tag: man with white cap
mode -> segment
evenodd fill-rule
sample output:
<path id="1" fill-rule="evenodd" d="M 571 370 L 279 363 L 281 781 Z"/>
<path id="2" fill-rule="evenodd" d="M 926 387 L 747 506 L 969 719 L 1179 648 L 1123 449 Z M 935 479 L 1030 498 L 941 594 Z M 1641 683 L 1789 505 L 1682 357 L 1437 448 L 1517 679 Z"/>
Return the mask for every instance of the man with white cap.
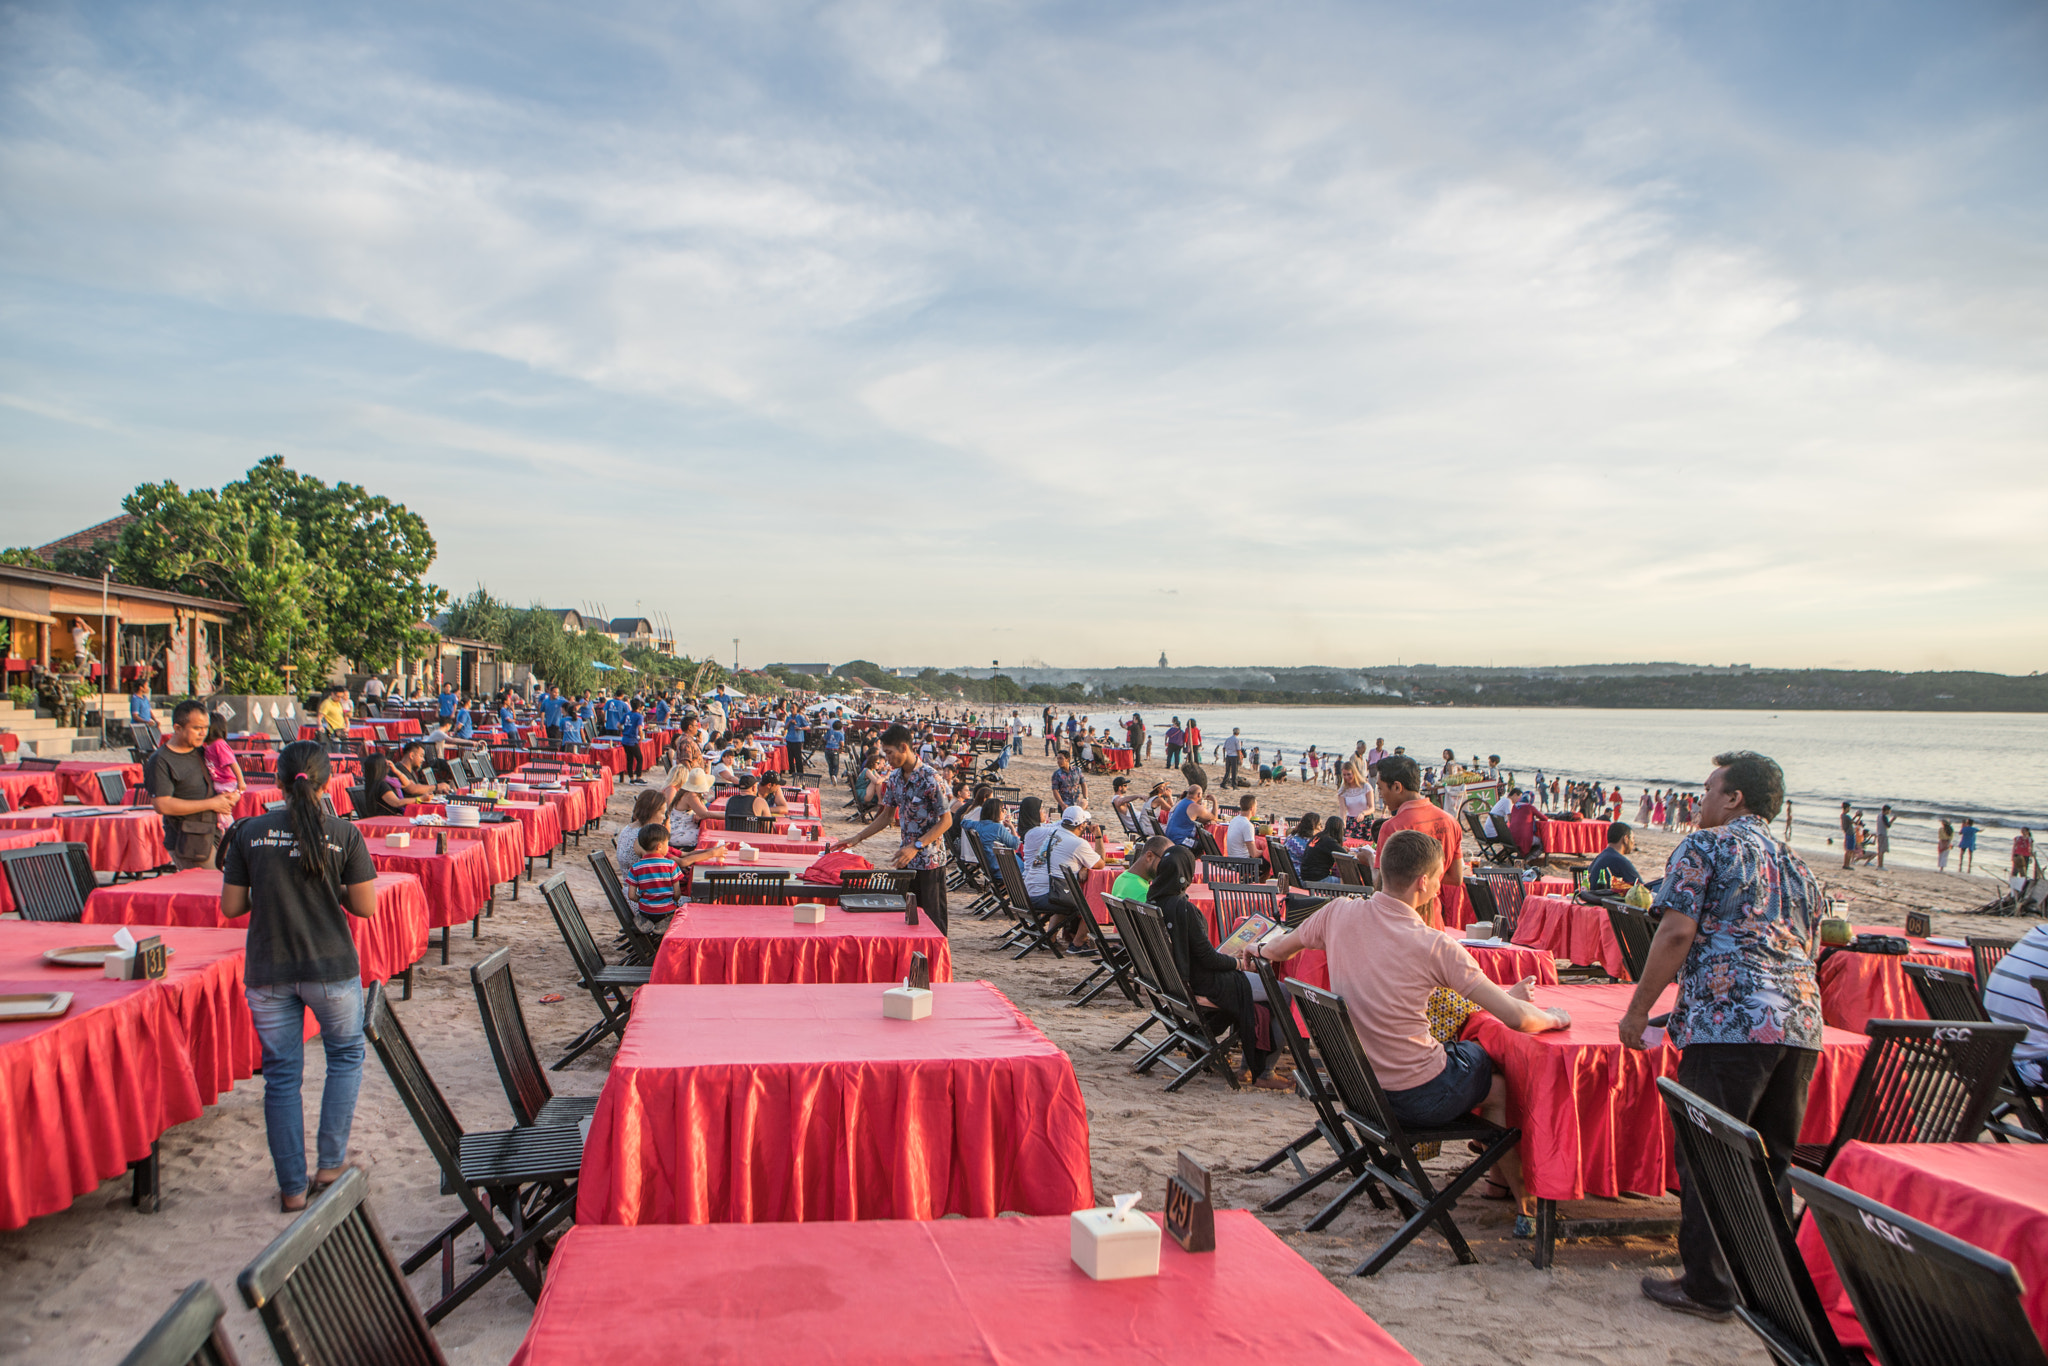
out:
<path id="1" fill-rule="evenodd" d="M 1059 825 L 1039 825 L 1028 834 L 1018 852 L 1025 888 L 1032 909 L 1053 913 L 1051 928 L 1062 936 L 1068 948 L 1075 947 L 1082 929 L 1081 916 L 1089 913 L 1086 907 L 1073 906 L 1062 871 L 1070 867 L 1083 875 L 1102 863 L 1104 836 L 1088 811 L 1077 804 L 1064 809 Z"/>

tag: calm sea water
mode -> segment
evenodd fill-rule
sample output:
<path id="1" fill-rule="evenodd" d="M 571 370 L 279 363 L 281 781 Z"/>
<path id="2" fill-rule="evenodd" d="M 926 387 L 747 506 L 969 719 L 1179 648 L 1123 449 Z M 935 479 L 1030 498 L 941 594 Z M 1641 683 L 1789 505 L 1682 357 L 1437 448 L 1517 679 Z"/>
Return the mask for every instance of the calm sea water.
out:
<path id="1" fill-rule="evenodd" d="M 1821 863 L 1831 835 L 1839 851 L 1839 803 L 1846 799 L 1872 816 L 1888 801 L 1897 815 L 1888 862 L 1932 868 L 1937 818 L 1970 816 L 1987 829 L 1979 842 L 1979 871 L 2004 875 L 2013 834 L 2023 825 L 2039 834 L 2048 823 L 2048 715 L 2002 714 L 1362 707 L 1358 708 L 1274 707 L 1197 711 L 1208 757 L 1234 726 L 1266 755 L 1281 746 L 1292 770 L 1307 745 L 1341 756 L 1380 737 L 1428 765 L 1449 747 L 1464 761 L 1496 753 L 1525 781 L 1541 768 L 1547 777 L 1620 783 L 1625 793 L 1624 818 L 1631 820 L 1644 787 L 1698 791 L 1716 753 L 1745 747 L 1769 755 L 1783 767 L 1794 808 L 1794 844 Z M 1160 739 L 1173 709 L 1144 712 L 1154 736 L 1154 762 L 1164 758 Z M 1113 724 L 1120 715 L 1097 711 L 1094 724 Z"/>

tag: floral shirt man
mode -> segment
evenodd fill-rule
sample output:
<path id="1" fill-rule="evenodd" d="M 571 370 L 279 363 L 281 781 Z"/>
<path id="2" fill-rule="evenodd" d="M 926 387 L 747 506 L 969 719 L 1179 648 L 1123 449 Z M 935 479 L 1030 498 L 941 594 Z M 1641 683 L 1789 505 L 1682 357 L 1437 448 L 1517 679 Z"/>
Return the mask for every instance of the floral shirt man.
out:
<path id="1" fill-rule="evenodd" d="M 1820 885 L 1801 859 L 1771 837 L 1760 818 L 1746 814 L 1722 826 L 1692 833 L 1675 850 L 1654 905 L 1660 912 L 1676 911 L 1699 926 L 1680 974 L 1678 996 L 1667 1027 L 1672 1044 L 1682 1049 L 1693 1043 L 1782 1045 L 1819 1050 L 1822 1040 L 1821 1005 L 1812 953 L 1822 906 Z"/>
<path id="2" fill-rule="evenodd" d="M 1062 758 L 1051 776 L 1051 786 L 1059 808 L 1081 804 L 1084 785 L 1080 774 Z"/>
<path id="3" fill-rule="evenodd" d="M 937 770 L 929 764 L 921 762 L 906 773 L 901 769 L 893 769 L 884 786 L 882 804 L 894 808 L 901 832 L 900 847 L 912 845 L 928 833 L 950 811 L 950 795 Z M 925 869 L 943 866 L 946 854 L 943 841 L 935 841 L 931 848 L 921 849 L 905 867 L 912 869 Z"/>

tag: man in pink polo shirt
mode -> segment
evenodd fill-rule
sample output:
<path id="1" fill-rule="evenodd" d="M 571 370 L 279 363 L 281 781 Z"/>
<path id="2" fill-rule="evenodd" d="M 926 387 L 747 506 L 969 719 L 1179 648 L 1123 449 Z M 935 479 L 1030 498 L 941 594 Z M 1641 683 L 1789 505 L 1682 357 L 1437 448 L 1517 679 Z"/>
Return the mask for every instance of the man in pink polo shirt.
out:
<path id="1" fill-rule="evenodd" d="M 1506 1083 L 1480 1045 L 1470 1039 L 1442 1045 L 1430 1033 L 1425 1007 L 1433 990 L 1448 987 L 1520 1032 L 1537 1033 L 1569 1028 L 1569 1014 L 1528 1003 L 1533 977 L 1505 990 L 1488 979 L 1457 939 L 1425 923 L 1419 912 L 1436 898 L 1446 862 L 1439 842 L 1418 830 L 1404 830 L 1386 839 L 1380 850 L 1381 889 L 1369 899 L 1345 898 L 1327 904 L 1296 930 L 1263 949 L 1265 958 L 1281 962 L 1308 948 L 1326 952 L 1332 990 L 1344 999 L 1362 1047 L 1396 1115 L 1405 1124 L 1423 1127 L 1445 1124 L 1475 1109 L 1494 1124 L 1507 1124 Z M 1529 1209 L 1518 1152 L 1510 1151 L 1495 1168 L 1522 1211 L 1515 1230 L 1523 1237 Z"/>

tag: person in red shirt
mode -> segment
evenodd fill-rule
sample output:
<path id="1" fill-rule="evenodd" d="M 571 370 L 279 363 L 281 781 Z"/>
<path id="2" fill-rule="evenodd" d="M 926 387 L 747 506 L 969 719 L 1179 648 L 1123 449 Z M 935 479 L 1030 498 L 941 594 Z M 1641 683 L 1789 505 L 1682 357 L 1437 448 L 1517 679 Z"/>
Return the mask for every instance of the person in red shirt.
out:
<path id="1" fill-rule="evenodd" d="M 1416 908 L 1425 920 L 1438 928 L 1461 928 L 1473 919 L 1463 885 L 1460 830 L 1456 821 L 1446 812 L 1420 796 L 1421 773 L 1413 757 L 1397 754 L 1383 759 L 1379 765 L 1377 785 L 1381 799 L 1392 814 L 1376 833 L 1380 846 L 1401 829 L 1414 829 L 1435 839 L 1445 852 L 1445 872 L 1435 904 Z"/>
<path id="2" fill-rule="evenodd" d="M 1617 783 L 1612 792 L 1610 798 L 1611 811 L 1610 822 L 1620 821 L 1623 802 L 1623 795 L 1620 787 Z"/>

